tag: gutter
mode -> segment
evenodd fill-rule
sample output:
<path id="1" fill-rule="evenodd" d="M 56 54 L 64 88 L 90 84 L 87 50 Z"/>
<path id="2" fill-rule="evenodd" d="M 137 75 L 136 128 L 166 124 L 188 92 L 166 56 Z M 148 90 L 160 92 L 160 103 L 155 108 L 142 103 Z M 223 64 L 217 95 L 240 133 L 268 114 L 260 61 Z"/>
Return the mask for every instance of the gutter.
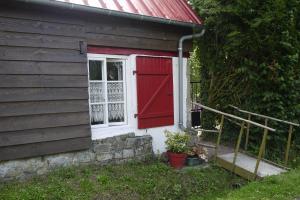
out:
<path id="1" fill-rule="evenodd" d="M 67 9 L 77 11 L 81 11 L 99 14 L 110 16 L 128 18 L 126 19 L 131 19 L 151 22 L 165 24 L 170 25 L 174 25 L 183 27 L 194 28 L 196 29 L 201 27 L 202 25 L 201 24 L 197 24 L 178 21 L 163 18 L 148 16 L 141 15 L 130 13 L 100 8 L 93 7 L 71 3 L 62 2 L 54 0 L 18 0 L 16 1 L 35 4 L 54 7 L 59 8 Z"/>
<path id="2" fill-rule="evenodd" d="M 183 36 L 180 38 L 178 46 L 179 46 L 178 51 L 178 71 L 179 79 L 178 83 L 179 93 L 179 128 L 183 130 L 185 128 L 183 125 L 183 45 L 184 41 L 202 37 L 205 33 L 205 30 L 202 26 L 202 30 L 201 33 L 191 35 L 187 35 Z"/>

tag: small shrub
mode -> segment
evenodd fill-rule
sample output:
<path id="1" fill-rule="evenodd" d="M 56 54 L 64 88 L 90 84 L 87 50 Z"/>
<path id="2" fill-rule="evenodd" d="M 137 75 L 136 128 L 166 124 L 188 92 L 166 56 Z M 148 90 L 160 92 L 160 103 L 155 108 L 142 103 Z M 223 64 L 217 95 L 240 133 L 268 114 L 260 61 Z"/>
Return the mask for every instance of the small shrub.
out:
<path id="1" fill-rule="evenodd" d="M 186 153 L 188 149 L 188 145 L 189 137 L 186 133 L 181 133 L 179 132 L 173 133 L 169 131 L 165 131 L 165 134 L 167 139 L 165 143 L 167 146 L 167 150 L 174 153 Z"/>

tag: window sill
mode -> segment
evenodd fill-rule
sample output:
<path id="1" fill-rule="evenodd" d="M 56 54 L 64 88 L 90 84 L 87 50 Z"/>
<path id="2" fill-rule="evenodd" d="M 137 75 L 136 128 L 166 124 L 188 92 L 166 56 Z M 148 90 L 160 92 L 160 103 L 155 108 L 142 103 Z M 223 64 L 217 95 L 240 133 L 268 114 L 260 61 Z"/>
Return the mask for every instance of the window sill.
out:
<path id="1" fill-rule="evenodd" d="M 104 139 L 105 138 L 112 137 L 120 135 L 128 134 L 129 133 L 133 133 L 134 131 L 134 130 L 131 126 L 127 125 L 123 125 L 121 126 L 103 127 L 91 127 L 92 135 L 92 140 Z"/>

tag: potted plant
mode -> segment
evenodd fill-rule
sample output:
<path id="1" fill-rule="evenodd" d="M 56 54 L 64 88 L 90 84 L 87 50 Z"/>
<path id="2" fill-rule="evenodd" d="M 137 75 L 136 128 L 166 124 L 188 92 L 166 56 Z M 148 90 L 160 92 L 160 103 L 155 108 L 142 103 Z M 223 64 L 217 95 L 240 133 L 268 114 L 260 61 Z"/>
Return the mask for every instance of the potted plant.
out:
<path id="1" fill-rule="evenodd" d="M 189 150 L 188 151 L 187 164 L 188 166 L 192 166 L 199 165 L 205 162 L 208 162 L 208 153 L 207 149 L 201 146 L 197 145 L 198 146 L 193 147 Z"/>
<path id="2" fill-rule="evenodd" d="M 167 147 L 167 153 L 170 165 L 174 168 L 179 169 L 181 169 L 184 165 L 186 160 L 187 154 L 189 137 L 186 133 L 182 133 L 178 132 L 177 133 L 173 133 L 169 131 L 165 131 L 165 134 L 167 139 L 165 143 Z"/>

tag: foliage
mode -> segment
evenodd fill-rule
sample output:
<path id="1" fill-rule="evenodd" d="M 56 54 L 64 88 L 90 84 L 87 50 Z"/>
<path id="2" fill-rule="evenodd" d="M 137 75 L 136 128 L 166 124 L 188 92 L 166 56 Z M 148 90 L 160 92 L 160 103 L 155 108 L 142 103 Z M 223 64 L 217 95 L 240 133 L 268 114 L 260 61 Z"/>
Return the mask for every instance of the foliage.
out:
<path id="1" fill-rule="evenodd" d="M 167 146 L 167 150 L 174 153 L 186 153 L 188 149 L 189 134 L 177 132 L 173 133 L 171 132 L 166 130 L 165 133 L 166 138 L 167 138 L 165 142 L 166 146 Z"/>
<path id="2" fill-rule="evenodd" d="M 208 200 L 223 196 L 233 189 L 231 185 L 235 183 L 239 183 L 244 184 L 245 182 L 239 178 L 231 175 L 229 172 L 216 167 L 210 167 L 203 169 L 193 168 L 182 171 L 175 170 L 164 164 L 154 161 L 147 163 L 132 163 L 116 166 L 86 166 L 79 168 L 69 168 L 61 169 L 52 173 L 45 177 L 40 177 L 30 181 L 19 183 L 18 182 L 0 185 L 0 200 L 88 200 L 92 199 L 111 200 L 134 200 L 147 199 L 151 200 L 155 199 L 160 200 L 183 200 L 187 199 Z"/>
<path id="3" fill-rule="evenodd" d="M 193 67 L 191 67 L 191 73 L 190 71 L 191 77 L 191 82 L 197 82 L 201 81 L 201 77 L 199 72 L 201 71 L 201 63 L 199 57 L 200 57 L 199 50 L 198 46 L 195 46 L 194 50 L 192 51 L 190 55 L 189 62 L 190 62 L 189 65 Z"/>
<path id="4" fill-rule="evenodd" d="M 226 198 L 220 198 L 220 200 L 253 200 L 257 199 L 270 200 L 294 200 L 300 198 L 300 169 L 296 169 L 286 174 L 284 174 L 267 178 L 261 182 L 253 182 L 244 187 L 239 190 L 231 192 Z"/>
<path id="5" fill-rule="evenodd" d="M 232 104 L 244 109 L 286 120 L 294 120 L 299 122 L 300 116 L 300 14 L 300 0 L 239 0 L 235 1 L 215 0 L 190 0 L 191 3 L 205 22 L 206 32 L 203 38 L 198 41 L 201 85 L 201 99 L 202 103 L 215 108 L 230 112 L 228 105 Z M 282 127 L 277 124 L 269 124 L 280 131 L 269 136 L 268 147 L 272 156 L 281 157 L 286 140 L 288 127 Z M 255 134 L 251 134 L 252 150 L 256 151 L 260 142 L 262 130 L 254 130 Z M 233 135 L 233 131 L 227 131 L 224 139 L 235 139 L 237 134 Z M 207 119 L 202 123 L 207 124 L 215 116 L 204 115 Z M 300 139 L 297 135 L 294 147 L 300 146 Z M 264 123 L 258 119 L 253 119 L 258 122 Z M 300 133 L 298 128 L 295 133 Z"/>
<path id="6" fill-rule="evenodd" d="M 207 148 L 204 147 L 200 145 L 195 145 L 197 146 L 191 147 L 191 148 L 187 153 L 189 157 L 196 157 L 206 162 L 208 162 L 208 152 Z"/>

